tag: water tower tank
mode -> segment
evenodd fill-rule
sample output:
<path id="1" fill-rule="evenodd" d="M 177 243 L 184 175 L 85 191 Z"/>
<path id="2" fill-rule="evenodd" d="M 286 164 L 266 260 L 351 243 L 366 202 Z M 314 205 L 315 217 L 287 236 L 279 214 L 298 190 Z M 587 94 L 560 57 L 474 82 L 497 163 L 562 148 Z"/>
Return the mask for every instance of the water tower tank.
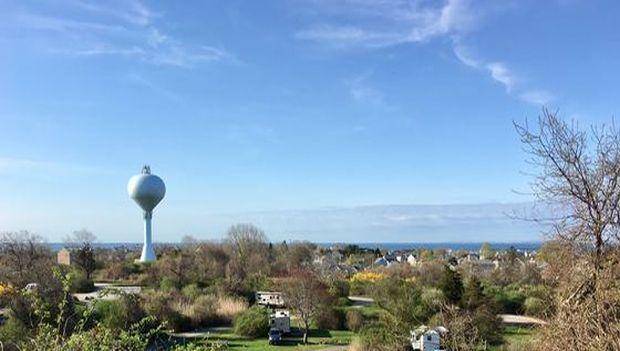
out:
<path id="1" fill-rule="evenodd" d="M 152 238 L 151 227 L 152 211 L 164 197 L 166 190 L 163 180 L 159 177 L 151 173 L 149 166 L 144 166 L 141 173 L 130 178 L 127 186 L 127 190 L 130 197 L 141 207 L 144 212 L 145 227 L 144 228 L 144 244 L 140 260 L 141 262 L 154 261 L 156 258 L 152 245 Z"/>

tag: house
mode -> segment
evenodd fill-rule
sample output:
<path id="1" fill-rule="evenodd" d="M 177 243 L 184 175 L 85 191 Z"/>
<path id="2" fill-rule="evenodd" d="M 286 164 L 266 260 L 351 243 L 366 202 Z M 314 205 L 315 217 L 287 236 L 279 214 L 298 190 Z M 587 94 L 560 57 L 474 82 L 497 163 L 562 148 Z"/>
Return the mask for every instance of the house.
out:
<path id="1" fill-rule="evenodd" d="M 414 330 L 410 332 L 411 334 L 411 345 L 414 351 L 436 351 L 441 350 L 441 336 L 446 334 L 448 330 L 444 327 L 429 328 L 429 327 L 423 325 Z"/>
<path id="2" fill-rule="evenodd" d="M 256 303 L 262 305 L 269 307 L 284 307 L 285 305 L 283 297 L 281 292 L 258 291 L 255 296 L 256 298 Z"/>
<path id="3" fill-rule="evenodd" d="M 380 266 L 387 267 L 391 265 L 393 263 L 389 260 L 384 256 L 385 257 L 380 257 L 375 260 L 374 263 L 375 266 Z"/>
<path id="4" fill-rule="evenodd" d="M 287 310 L 276 310 L 270 316 L 270 329 L 275 329 L 279 330 L 283 334 L 290 333 L 291 329 L 290 316 L 290 312 Z"/>
<path id="5" fill-rule="evenodd" d="M 65 265 L 70 266 L 72 262 L 72 251 L 66 248 L 63 248 L 57 252 L 57 263 L 60 265 Z"/>
<path id="6" fill-rule="evenodd" d="M 416 256 L 412 253 L 408 255 L 406 259 L 407 263 L 411 265 L 412 266 L 416 265 L 418 262 L 418 260 Z"/>

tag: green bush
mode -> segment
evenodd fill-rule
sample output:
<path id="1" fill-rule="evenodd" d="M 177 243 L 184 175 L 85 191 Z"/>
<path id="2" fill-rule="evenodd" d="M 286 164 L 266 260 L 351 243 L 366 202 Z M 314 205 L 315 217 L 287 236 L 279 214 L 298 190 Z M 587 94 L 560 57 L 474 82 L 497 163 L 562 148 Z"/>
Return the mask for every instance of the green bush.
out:
<path id="1" fill-rule="evenodd" d="M 535 297 L 528 297 L 524 303 L 524 310 L 527 315 L 540 317 L 544 316 L 547 309 L 547 304 L 541 298 Z"/>
<path id="2" fill-rule="evenodd" d="M 81 273 L 75 274 L 71 282 L 71 288 L 72 292 L 79 293 L 89 293 L 95 290 L 94 282 L 90 279 L 86 279 L 85 275 Z"/>
<path id="3" fill-rule="evenodd" d="M 9 318 L 0 328 L 0 341 L 4 346 L 8 350 L 12 350 L 10 345 L 16 345 L 23 341 L 25 341 L 30 335 L 28 328 L 18 319 L 14 318 Z"/>
<path id="4" fill-rule="evenodd" d="M 364 317 L 363 315 L 360 311 L 353 309 L 346 311 L 346 325 L 347 329 L 352 330 L 350 331 L 358 332 L 362 327 L 364 323 Z"/>
<path id="5" fill-rule="evenodd" d="M 164 277 L 160 282 L 159 286 L 161 290 L 165 291 L 169 291 L 176 290 L 177 288 L 177 283 L 172 279 L 168 277 Z"/>
<path id="6" fill-rule="evenodd" d="M 344 307 L 351 306 L 352 304 L 351 300 L 350 300 L 346 297 L 339 297 L 336 301 L 336 305 L 340 307 Z"/>
<path id="7" fill-rule="evenodd" d="M 115 300 L 99 300 L 95 302 L 94 309 L 96 318 L 100 323 L 109 328 L 118 330 L 121 329 L 126 330 L 132 325 L 139 322 L 146 315 L 140 305 L 138 297 L 136 295 L 126 294 Z"/>
<path id="8" fill-rule="evenodd" d="M 269 330 L 269 313 L 268 309 L 261 306 L 254 306 L 249 309 L 241 313 L 235 318 L 234 327 L 235 334 L 252 337 L 266 336 Z"/>
<path id="9" fill-rule="evenodd" d="M 165 323 L 166 327 L 171 329 L 176 332 L 190 330 L 192 327 L 191 320 L 188 316 L 184 315 L 172 307 L 172 304 L 177 296 L 173 294 L 161 291 L 153 292 L 144 295 L 143 307 L 147 314 L 156 318 L 160 322 Z"/>
<path id="10" fill-rule="evenodd" d="M 408 335 L 401 332 L 393 332 L 399 330 L 398 325 L 395 325 L 393 320 L 382 320 L 370 323 L 361 328 L 359 334 L 358 344 L 357 346 L 364 350 L 401 350 L 408 342 Z"/>
<path id="11" fill-rule="evenodd" d="M 501 290 L 493 292 L 495 293 L 493 298 L 495 302 L 499 308 L 501 313 L 514 314 L 519 314 L 523 312 L 523 305 L 525 301 L 526 297 L 524 294 L 517 290 Z"/>
<path id="12" fill-rule="evenodd" d="M 480 337 L 485 340 L 491 345 L 500 345 L 503 341 L 503 336 L 502 334 L 503 330 L 501 318 L 494 313 L 492 309 L 487 306 L 482 306 L 473 311 L 473 324 L 477 327 Z"/>
<path id="13" fill-rule="evenodd" d="M 182 295 L 193 301 L 194 300 L 198 298 L 202 293 L 202 289 L 199 288 L 197 284 L 190 284 L 182 288 Z"/>
<path id="14" fill-rule="evenodd" d="M 327 307 L 320 311 L 316 317 L 315 320 L 316 327 L 319 329 L 328 330 L 340 330 L 344 329 L 345 325 L 345 315 L 342 309 Z"/>
<path id="15" fill-rule="evenodd" d="M 329 291 L 330 295 L 341 298 L 345 298 L 349 295 L 350 291 L 350 287 L 348 281 L 344 280 L 335 280 L 330 283 L 329 284 Z"/>

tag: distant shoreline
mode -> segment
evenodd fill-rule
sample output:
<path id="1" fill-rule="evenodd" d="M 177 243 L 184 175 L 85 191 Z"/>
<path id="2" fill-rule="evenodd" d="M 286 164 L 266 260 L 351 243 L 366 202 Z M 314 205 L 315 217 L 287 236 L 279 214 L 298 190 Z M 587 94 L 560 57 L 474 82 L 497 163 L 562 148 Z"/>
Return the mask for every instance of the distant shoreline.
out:
<path id="1" fill-rule="evenodd" d="M 478 250 L 484 242 L 475 242 L 470 242 L 375 242 L 321 242 L 316 244 L 322 247 L 356 245 L 362 248 L 374 249 L 377 248 L 390 251 L 407 250 L 418 249 L 422 248 L 427 249 L 444 249 L 474 251 Z M 543 241 L 525 241 L 521 242 L 489 242 L 493 249 L 500 250 L 505 250 L 513 247 L 518 250 L 537 250 L 542 246 Z M 142 246 L 142 242 L 103 242 L 105 243 L 96 242 L 93 247 L 107 249 L 124 248 L 139 250 Z M 46 243 L 52 251 L 57 251 L 66 246 L 65 243 Z M 155 246 L 167 245 L 179 245 L 179 242 L 167 242 L 163 243 L 155 243 Z"/>

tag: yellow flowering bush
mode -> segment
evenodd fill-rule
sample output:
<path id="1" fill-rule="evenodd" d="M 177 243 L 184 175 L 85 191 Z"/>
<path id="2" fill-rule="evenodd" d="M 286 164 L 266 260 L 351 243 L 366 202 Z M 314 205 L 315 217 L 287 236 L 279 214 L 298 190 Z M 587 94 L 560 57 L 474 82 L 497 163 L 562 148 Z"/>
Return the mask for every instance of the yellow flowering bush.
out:
<path id="1" fill-rule="evenodd" d="M 10 296 L 14 294 L 15 293 L 15 289 L 12 284 L 8 283 L 0 282 L 0 298 L 2 298 Z"/>
<path id="2" fill-rule="evenodd" d="M 350 279 L 351 282 L 360 282 L 364 283 L 369 282 L 374 283 L 378 281 L 382 280 L 386 278 L 386 274 L 377 272 L 369 271 L 365 271 L 363 272 L 359 272 L 354 274 Z"/>

